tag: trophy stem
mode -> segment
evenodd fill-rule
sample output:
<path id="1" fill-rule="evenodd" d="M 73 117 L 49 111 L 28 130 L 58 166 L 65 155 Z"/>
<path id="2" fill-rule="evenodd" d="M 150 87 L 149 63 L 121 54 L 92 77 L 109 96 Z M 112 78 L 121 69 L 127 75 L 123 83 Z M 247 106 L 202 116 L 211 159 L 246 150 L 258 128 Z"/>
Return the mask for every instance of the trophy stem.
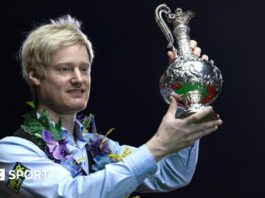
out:
<path id="1" fill-rule="evenodd" d="M 190 29 L 187 25 L 181 24 L 179 24 L 174 30 L 173 32 L 176 38 L 178 45 L 178 49 L 179 55 L 187 55 L 192 54 L 192 51 L 190 45 Z"/>
<path id="2" fill-rule="evenodd" d="M 182 109 L 176 113 L 176 118 L 181 119 L 183 119 L 190 116 L 195 113 L 199 111 L 202 108 L 197 108 L 199 109 Z M 219 118 L 219 116 L 212 110 L 211 112 L 199 120 L 193 123 L 196 124 L 197 124 L 209 121 L 218 120 Z"/>

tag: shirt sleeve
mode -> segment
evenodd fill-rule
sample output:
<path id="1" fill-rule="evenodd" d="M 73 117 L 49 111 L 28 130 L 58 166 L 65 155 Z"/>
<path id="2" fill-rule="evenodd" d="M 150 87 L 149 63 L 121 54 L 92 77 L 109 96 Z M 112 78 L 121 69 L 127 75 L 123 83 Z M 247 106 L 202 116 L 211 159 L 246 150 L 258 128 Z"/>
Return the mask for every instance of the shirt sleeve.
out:
<path id="1" fill-rule="evenodd" d="M 78 176 L 74 178 L 71 175 L 69 171 L 62 166 L 48 159 L 46 155 L 38 146 L 27 140 L 17 137 L 6 137 L 0 141 L 0 169 L 5 169 L 5 180 L 0 182 L 0 196 L 16 198 L 14 197 L 25 197 L 29 198 L 38 197 L 46 197 L 53 198 L 57 197 L 72 198 L 120 198 L 131 193 L 148 177 L 154 174 L 157 170 L 157 165 L 150 152 L 146 146 L 144 145 L 134 150 L 134 152 L 124 158 L 119 162 L 106 165 L 105 169 L 91 174 L 87 176 Z M 39 178 L 30 179 L 26 177 L 21 183 L 19 191 L 17 193 L 8 187 L 7 187 L 9 172 L 12 171 L 17 163 L 18 163 L 30 170 L 38 170 L 47 172 L 47 177 L 39 179 Z"/>
<path id="2" fill-rule="evenodd" d="M 196 166 L 198 158 L 199 140 L 197 140 L 193 145 L 182 150 L 176 153 L 168 155 L 157 163 L 157 171 L 153 174 L 148 176 L 135 191 L 143 193 L 148 192 L 164 192 L 171 191 L 178 188 L 188 185 L 190 183 L 195 171 Z M 120 150 L 115 152 L 122 153 L 128 147 L 133 153 L 137 148 L 126 145 L 122 145 L 124 146 L 116 147 Z M 149 156 L 153 157 L 151 153 L 147 147 L 146 148 Z M 134 163 L 138 163 L 139 157 L 137 162 L 136 160 Z"/>
<path id="3" fill-rule="evenodd" d="M 158 192 L 156 191 L 162 192 L 171 191 L 184 186 L 188 185 L 191 181 L 194 174 L 198 158 L 199 140 L 197 140 L 193 145 L 178 152 L 173 154 L 169 155 L 158 162 L 158 168 L 155 174 L 147 177 L 142 184 L 138 187 L 137 191 L 142 192 Z"/>

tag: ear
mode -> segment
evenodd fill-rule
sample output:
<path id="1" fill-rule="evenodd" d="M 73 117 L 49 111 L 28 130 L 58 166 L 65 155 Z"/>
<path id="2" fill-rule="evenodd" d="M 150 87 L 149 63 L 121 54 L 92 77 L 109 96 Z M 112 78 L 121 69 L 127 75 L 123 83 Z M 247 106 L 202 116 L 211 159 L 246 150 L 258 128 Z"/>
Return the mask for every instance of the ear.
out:
<path id="1" fill-rule="evenodd" d="M 30 69 L 28 75 L 28 79 L 31 83 L 31 84 L 36 86 L 40 85 L 40 77 L 34 69 Z"/>

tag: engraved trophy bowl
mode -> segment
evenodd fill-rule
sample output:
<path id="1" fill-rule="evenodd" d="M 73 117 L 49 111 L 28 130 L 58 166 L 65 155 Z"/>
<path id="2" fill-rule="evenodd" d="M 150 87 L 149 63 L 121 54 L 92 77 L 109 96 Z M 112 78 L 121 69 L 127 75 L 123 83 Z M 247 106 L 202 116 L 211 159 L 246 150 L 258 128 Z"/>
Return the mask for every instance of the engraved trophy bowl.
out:
<path id="1" fill-rule="evenodd" d="M 179 8 L 176 9 L 175 13 L 171 13 L 170 8 L 165 4 L 161 4 L 156 8 L 155 15 L 156 21 L 168 41 L 168 45 L 167 47 L 177 54 L 177 58 L 171 63 L 162 75 L 160 79 L 160 91 L 165 101 L 169 104 L 169 97 L 174 94 L 178 99 L 178 106 L 180 106 L 176 114 L 176 117 L 184 118 L 196 112 L 202 108 L 211 104 L 218 96 L 220 94 L 223 81 L 220 70 L 215 66 L 213 61 L 208 61 L 194 55 L 190 46 L 190 35 L 189 37 L 190 29 L 188 25 L 190 20 L 195 14 L 191 11 L 184 12 Z M 162 14 L 166 16 L 168 22 L 173 24 L 173 33 L 176 39 L 176 43 L 177 47 L 174 46 L 174 39 L 172 34 L 167 25 L 163 19 Z M 218 117 L 216 113 L 212 111 L 207 119 L 217 119 Z"/>

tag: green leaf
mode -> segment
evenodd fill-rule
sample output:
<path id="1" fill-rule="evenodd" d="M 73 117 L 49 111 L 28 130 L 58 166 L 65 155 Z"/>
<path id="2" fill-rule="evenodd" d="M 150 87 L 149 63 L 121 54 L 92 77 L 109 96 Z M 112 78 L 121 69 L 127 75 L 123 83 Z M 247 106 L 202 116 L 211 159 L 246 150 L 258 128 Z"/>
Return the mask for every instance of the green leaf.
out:
<path id="1" fill-rule="evenodd" d="M 36 113 L 32 112 L 30 112 L 28 113 L 24 115 L 23 114 L 24 120 L 24 121 L 22 125 L 21 126 L 22 129 L 29 134 L 35 136 L 36 132 L 37 134 L 41 134 L 41 131 L 44 129 L 42 125 L 38 122 L 37 118 Z"/>
<path id="2" fill-rule="evenodd" d="M 57 131 L 61 131 L 62 125 L 61 120 L 61 116 L 58 121 L 58 123 L 55 123 L 55 128 Z"/>
<path id="3" fill-rule="evenodd" d="M 61 119 L 60 117 L 57 123 L 55 123 L 55 126 L 51 126 L 51 131 L 54 137 L 54 139 L 58 141 L 62 139 L 61 134 L 62 126 Z"/>
<path id="4" fill-rule="evenodd" d="M 45 130 L 50 131 L 56 141 L 58 141 L 62 139 L 61 136 L 61 119 L 59 119 L 59 122 L 54 124 L 52 123 L 49 115 L 47 110 L 44 109 L 39 112 L 39 118 L 34 111 L 26 114 L 23 117 L 25 118 L 23 123 L 21 126 L 22 129 L 29 134 L 36 138 L 41 138 L 41 134 L 42 130 Z"/>
<path id="5" fill-rule="evenodd" d="M 28 104 L 31 108 L 36 109 L 36 106 L 35 101 L 27 101 L 26 104 Z"/>
<path id="6" fill-rule="evenodd" d="M 43 137 L 38 133 L 33 134 L 36 136 L 34 137 L 41 138 Z"/>
<path id="7" fill-rule="evenodd" d="M 94 117 L 94 116 L 95 115 L 91 114 L 87 117 L 86 115 L 82 121 L 82 124 L 86 130 L 89 126 L 91 121 Z"/>

